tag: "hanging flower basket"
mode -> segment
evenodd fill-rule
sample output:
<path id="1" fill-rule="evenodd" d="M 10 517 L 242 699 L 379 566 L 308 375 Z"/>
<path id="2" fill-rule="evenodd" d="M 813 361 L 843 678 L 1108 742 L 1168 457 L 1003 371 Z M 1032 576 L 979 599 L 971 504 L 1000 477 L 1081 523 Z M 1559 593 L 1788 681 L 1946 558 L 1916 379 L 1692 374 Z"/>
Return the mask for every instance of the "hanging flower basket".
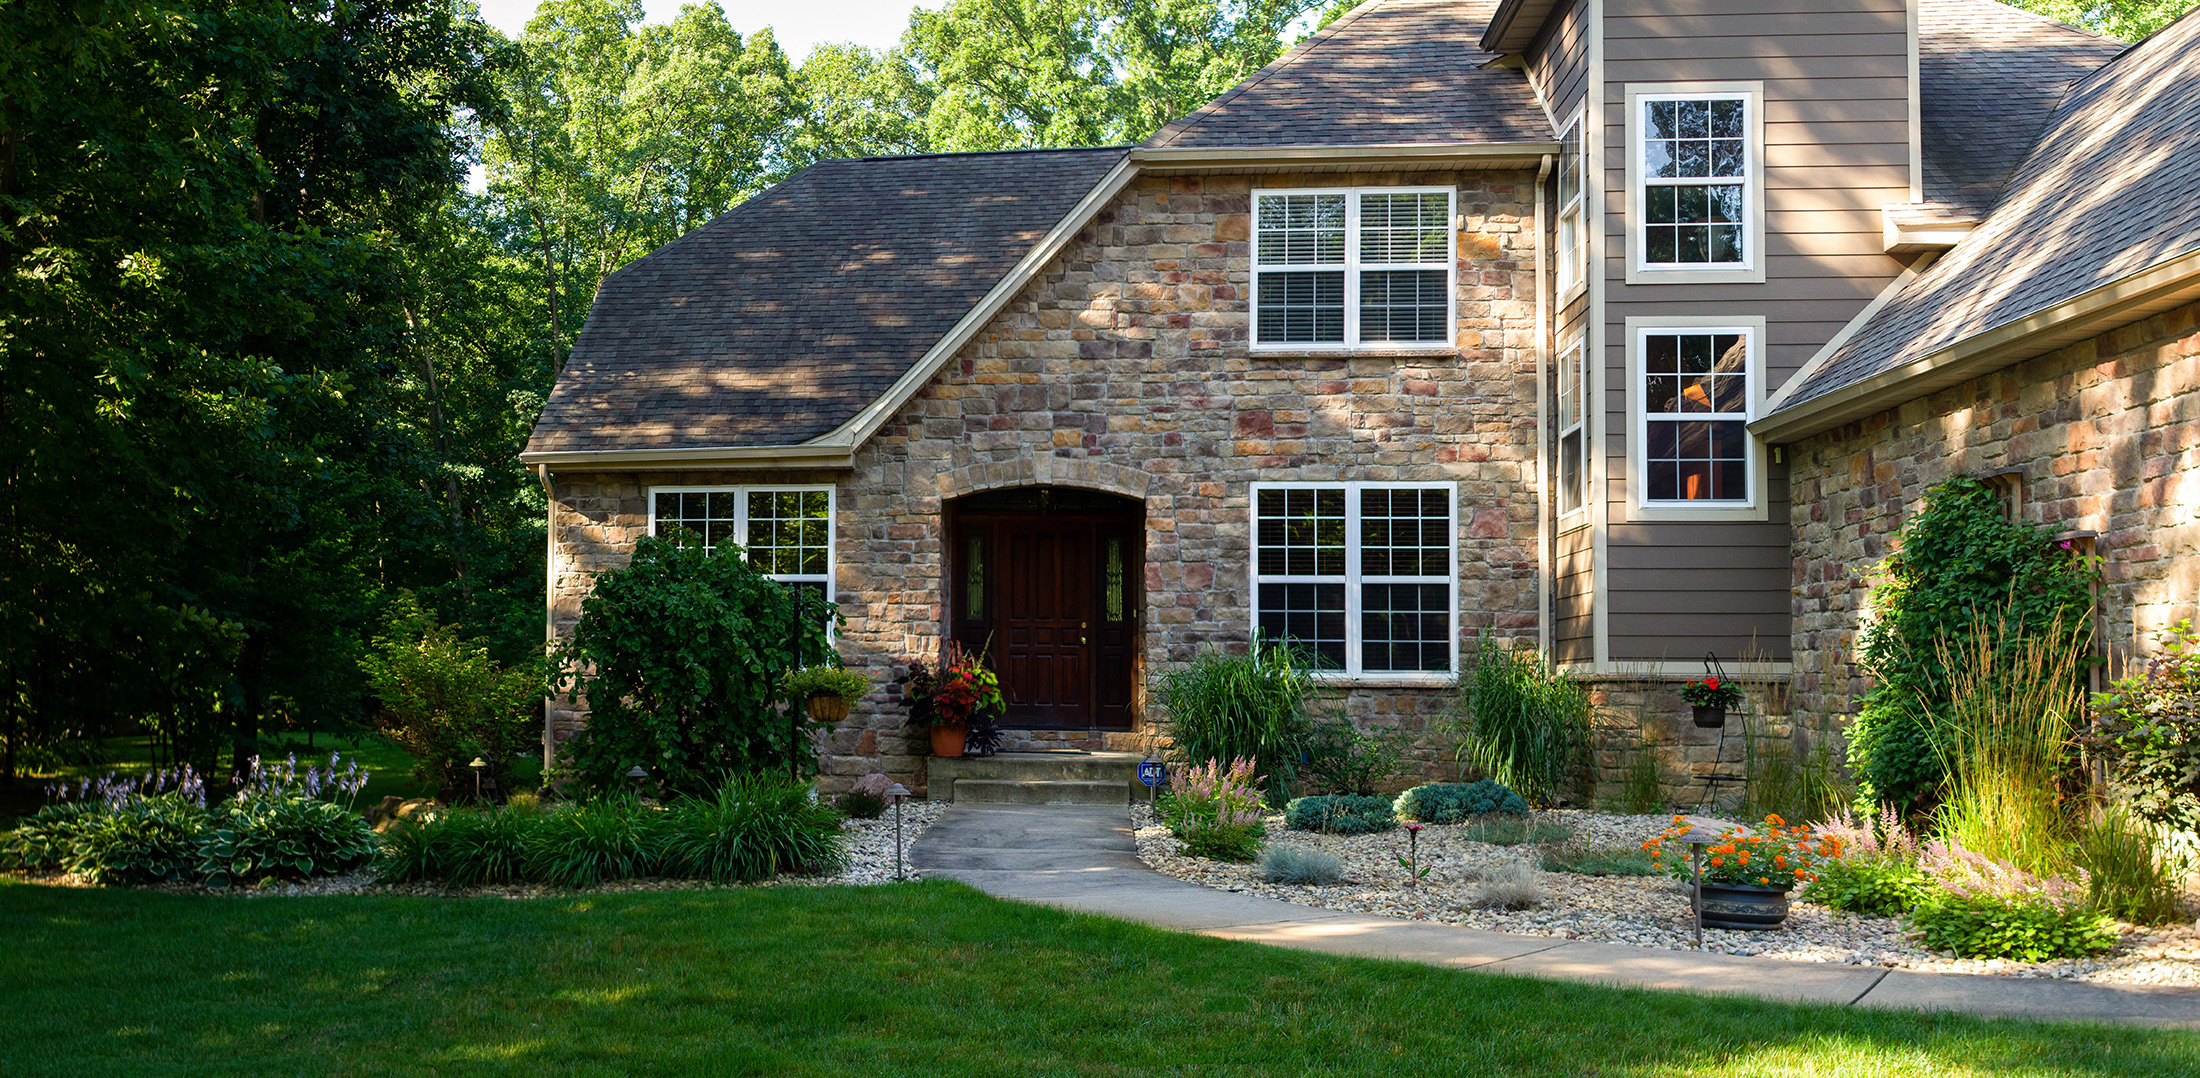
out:
<path id="1" fill-rule="evenodd" d="M 1719 728 L 1724 726 L 1727 710 L 1722 706 L 1714 706 L 1694 705 L 1692 709 L 1694 725 L 1700 728 Z"/>
<path id="2" fill-rule="evenodd" d="M 1694 724 L 1701 728 L 1718 728 L 1724 725 L 1727 710 L 1740 703 L 1741 694 L 1735 685 L 1716 676 L 1710 676 L 1700 681 L 1687 681 L 1679 692 L 1682 698 L 1692 706 Z"/>

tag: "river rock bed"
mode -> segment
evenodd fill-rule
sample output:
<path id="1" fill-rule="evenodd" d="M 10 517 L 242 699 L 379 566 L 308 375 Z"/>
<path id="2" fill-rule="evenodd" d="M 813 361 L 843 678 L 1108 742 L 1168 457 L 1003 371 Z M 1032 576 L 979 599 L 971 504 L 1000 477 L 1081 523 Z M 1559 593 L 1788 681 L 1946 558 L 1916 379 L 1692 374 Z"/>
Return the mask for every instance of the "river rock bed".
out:
<path id="1" fill-rule="evenodd" d="M 1131 808 L 1141 859 L 1161 873 L 1219 889 L 1249 893 L 1319 908 L 1456 924 L 1489 931 L 1693 951 L 1694 933 L 1685 886 L 1671 878 L 1540 873 L 1545 897 L 1535 908 L 1512 910 L 1479 907 L 1484 877 L 1512 862 L 1537 863 L 1536 845 L 1502 846 L 1467 840 L 1466 825 L 1427 825 L 1419 834 L 1420 863 L 1430 871 L 1414 888 L 1399 861 L 1409 850 L 1405 829 L 1360 836 L 1338 836 L 1287 830 L 1279 813 L 1267 819 L 1268 842 L 1315 848 L 1340 858 L 1345 879 L 1335 884 L 1295 885 L 1267 882 L 1256 864 L 1238 865 L 1190 857 L 1144 803 Z M 2161 928 L 2126 927 L 2119 947 L 2104 956 L 2039 963 L 1960 959 L 1929 952 L 1910 940 L 1900 919 L 1853 915 L 1797 899 L 1781 929 L 1757 932 L 1704 929 L 1705 951 L 1807 962 L 1883 966 L 1910 970 L 2145 984 L 2200 985 L 2200 926 L 2189 923 Z M 1576 845 L 1637 848 L 1671 823 L 1670 815 L 1628 816 L 1577 810 L 1538 813 L 1535 819 L 1571 827 Z"/>

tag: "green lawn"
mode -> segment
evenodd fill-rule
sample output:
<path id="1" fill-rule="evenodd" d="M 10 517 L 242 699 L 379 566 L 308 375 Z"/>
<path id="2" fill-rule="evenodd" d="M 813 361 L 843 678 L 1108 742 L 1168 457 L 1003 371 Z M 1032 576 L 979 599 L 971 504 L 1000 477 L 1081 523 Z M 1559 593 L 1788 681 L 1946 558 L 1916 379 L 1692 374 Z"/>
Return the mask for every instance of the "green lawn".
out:
<path id="1" fill-rule="evenodd" d="M 1593 988 L 1269 949 L 999 902 L 957 885 L 597 894 L 533 901 L 374 898 L 224 899 L 0 883 L 0 1068 L 5 1075 L 856 1075 L 1234 1074 L 1667 1076 L 2190 1075 L 2200 1072 L 2200 1034 L 2046 1026 Z"/>

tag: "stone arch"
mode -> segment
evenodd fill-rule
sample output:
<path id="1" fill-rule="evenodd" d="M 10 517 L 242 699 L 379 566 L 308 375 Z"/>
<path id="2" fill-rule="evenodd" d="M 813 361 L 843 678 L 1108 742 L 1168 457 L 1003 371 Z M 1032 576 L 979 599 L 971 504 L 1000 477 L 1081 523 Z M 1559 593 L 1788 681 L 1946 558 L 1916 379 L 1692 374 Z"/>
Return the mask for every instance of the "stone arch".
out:
<path id="1" fill-rule="evenodd" d="M 938 479 L 939 495 L 943 501 L 985 491 L 1010 487 L 1042 485 L 1081 487 L 1141 500 L 1145 500 L 1152 481 L 1151 475 L 1140 469 L 1102 461 L 1062 459 L 1048 455 L 1035 455 L 1002 462 L 967 465 L 941 474 Z"/>

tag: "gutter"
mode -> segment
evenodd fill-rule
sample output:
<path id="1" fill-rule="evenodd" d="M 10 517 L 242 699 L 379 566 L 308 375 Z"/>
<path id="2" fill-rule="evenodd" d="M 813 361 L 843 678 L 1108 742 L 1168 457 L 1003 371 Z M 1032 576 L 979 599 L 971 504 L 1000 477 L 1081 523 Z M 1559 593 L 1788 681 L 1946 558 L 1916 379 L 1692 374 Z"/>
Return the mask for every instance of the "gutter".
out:
<path id="1" fill-rule="evenodd" d="M 2093 289 L 2046 308 L 1961 339 L 1900 366 L 1790 406 L 1749 425 L 1749 431 L 1767 443 L 1786 443 L 1885 411 L 1897 405 L 2010 364 L 2033 358 L 2200 298 L 2200 249 Z"/>
<path id="2" fill-rule="evenodd" d="M 1549 655 L 1552 641 L 1552 587 L 1555 559 L 1551 496 L 1550 435 L 1550 404 L 1549 397 L 1551 348 L 1550 287 L 1546 237 L 1547 182 L 1554 166 L 1554 155 L 1543 156 L 1536 180 L 1534 229 L 1536 248 L 1537 464 L 1536 478 L 1538 579 L 1537 592 L 1539 654 Z"/>
<path id="3" fill-rule="evenodd" d="M 1243 147 L 1138 147 L 1130 151 L 1130 161 L 1145 171 L 1161 173 L 1208 170 L 1297 167 L 1334 170 L 1358 166 L 1392 166 L 1412 164 L 1433 168 L 1481 169 L 1534 166 L 1545 156 L 1560 152 L 1556 141 L 1525 141 L 1521 142 L 1368 144 Z"/>

